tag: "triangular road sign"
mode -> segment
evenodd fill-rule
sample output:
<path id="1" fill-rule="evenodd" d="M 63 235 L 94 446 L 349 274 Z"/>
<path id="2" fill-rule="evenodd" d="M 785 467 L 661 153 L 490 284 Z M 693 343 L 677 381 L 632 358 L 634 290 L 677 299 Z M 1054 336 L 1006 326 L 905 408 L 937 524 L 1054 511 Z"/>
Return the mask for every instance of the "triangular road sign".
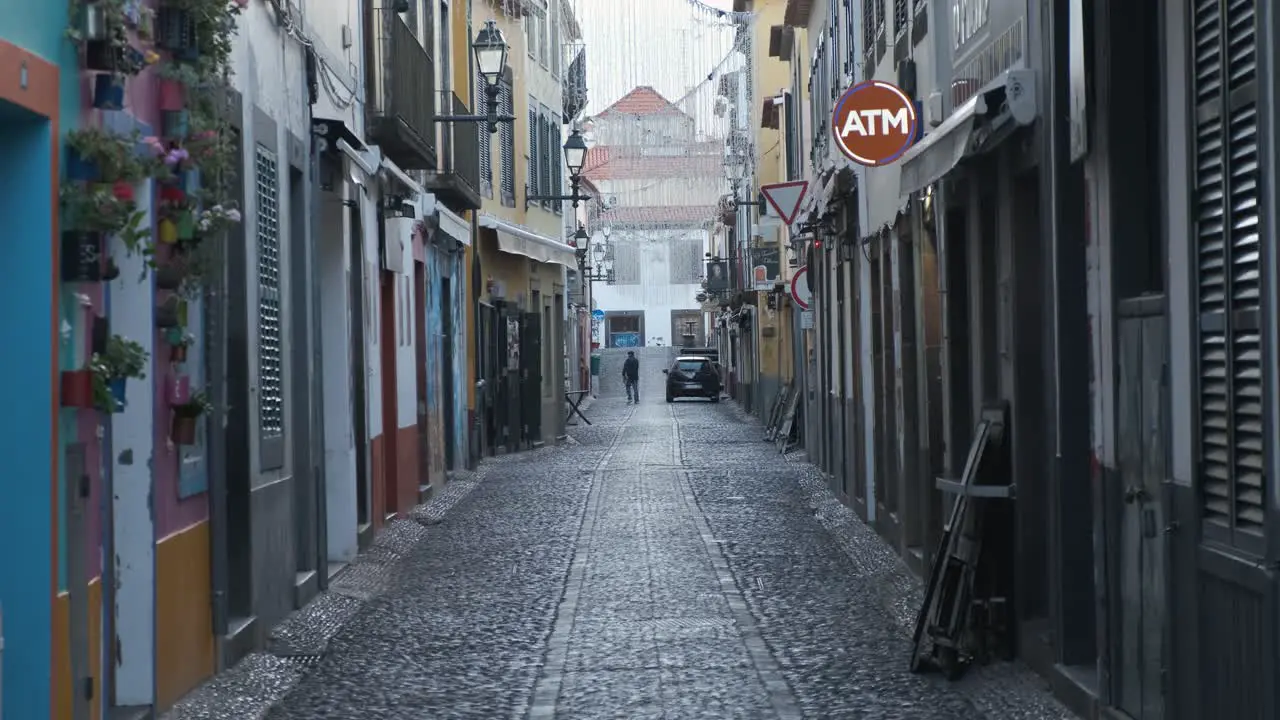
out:
<path id="1" fill-rule="evenodd" d="M 792 182 L 761 185 L 761 192 L 767 201 L 787 226 L 792 224 L 804 198 L 808 185 L 808 181 L 796 181 Z"/>

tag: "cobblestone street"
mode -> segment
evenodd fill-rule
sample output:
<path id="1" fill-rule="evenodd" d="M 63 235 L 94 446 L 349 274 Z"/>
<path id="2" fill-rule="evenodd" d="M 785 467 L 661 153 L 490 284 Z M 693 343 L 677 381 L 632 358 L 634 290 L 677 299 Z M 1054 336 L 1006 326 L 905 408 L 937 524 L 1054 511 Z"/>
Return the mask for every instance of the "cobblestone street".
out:
<path id="1" fill-rule="evenodd" d="M 672 718 L 902 718 L 1070 718 L 1033 676 L 1017 666 L 983 667 L 958 684 L 907 673 L 907 637 L 919 589 L 879 540 L 831 497 L 809 464 L 779 455 L 758 426 L 729 403 L 664 402 L 661 388 L 665 350 L 643 352 L 642 404 L 627 405 L 616 382 L 616 356 L 606 357 L 603 393 L 585 412 L 594 424 L 573 426 L 566 444 L 489 461 L 475 479 L 463 480 L 448 512 L 427 506 L 416 519 L 397 522 L 372 551 L 337 578 L 330 591 L 275 632 L 273 654 L 256 655 L 195 693 L 169 714 L 173 718 L 261 716 L 277 720 L 324 718 Z"/>

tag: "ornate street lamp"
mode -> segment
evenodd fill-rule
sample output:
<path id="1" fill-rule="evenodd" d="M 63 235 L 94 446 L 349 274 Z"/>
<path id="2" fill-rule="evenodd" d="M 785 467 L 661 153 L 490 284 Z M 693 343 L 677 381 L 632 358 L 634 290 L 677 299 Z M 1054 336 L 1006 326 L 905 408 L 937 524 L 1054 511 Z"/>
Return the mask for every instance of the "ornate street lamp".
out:
<path id="1" fill-rule="evenodd" d="M 527 211 L 529 203 L 540 201 L 570 201 L 575 209 L 588 198 L 579 194 L 579 190 L 582 170 L 585 164 L 585 160 L 588 148 L 579 129 L 575 128 L 563 146 L 564 160 L 569 173 L 569 179 L 571 187 L 571 193 L 567 195 L 558 194 L 554 195 L 530 195 L 526 184 L 525 206 Z"/>
<path id="2" fill-rule="evenodd" d="M 500 115 L 498 102 L 501 79 L 506 70 L 509 47 L 501 31 L 493 20 L 487 20 L 472 43 L 472 48 L 476 63 L 477 71 L 484 80 L 486 100 L 486 114 L 464 115 L 437 115 L 432 119 L 436 122 L 485 122 L 491 135 L 497 132 L 499 123 L 514 123 L 515 117 L 511 115 Z"/>

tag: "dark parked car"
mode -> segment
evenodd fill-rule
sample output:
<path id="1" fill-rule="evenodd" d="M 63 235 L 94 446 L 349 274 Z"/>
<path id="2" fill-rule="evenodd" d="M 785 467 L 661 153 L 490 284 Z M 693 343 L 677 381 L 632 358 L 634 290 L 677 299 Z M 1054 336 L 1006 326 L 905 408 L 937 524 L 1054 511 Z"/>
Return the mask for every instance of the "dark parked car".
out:
<path id="1" fill-rule="evenodd" d="M 706 397 L 713 403 L 719 402 L 721 389 L 719 373 L 710 358 L 699 356 L 681 356 L 676 358 L 671 368 L 662 370 L 667 374 L 666 387 L 666 399 L 669 403 L 680 397 Z"/>

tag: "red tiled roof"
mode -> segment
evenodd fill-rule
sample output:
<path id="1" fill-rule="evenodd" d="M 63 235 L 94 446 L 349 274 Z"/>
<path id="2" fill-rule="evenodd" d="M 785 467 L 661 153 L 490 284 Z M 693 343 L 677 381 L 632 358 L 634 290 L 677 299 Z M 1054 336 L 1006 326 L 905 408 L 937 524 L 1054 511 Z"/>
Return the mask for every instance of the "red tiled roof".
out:
<path id="1" fill-rule="evenodd" d="M 716 206 L 651 206 L 649 207 L 620 207 L 602 212 L 599 216 L 597 223 L 617 225 L 649 223 L 673 225 L 685 224 L 693 226 L 714 222 L 717 212 Z"/>
<path id="2" fill-rule="evenodd" d="M 702 177 L 717 178 L 723 175 L 723 156 L 720 143 L 695 143 L 686 147 L 686 153 L 681 155 L 643 155 L 640 148 L 609 146 L 598 146 L 589 149 L 584 163 L 583 176 L 593 181 L 629 178 Z"/>
<path id="3" fill-rule="evenodd" d="M 650 86 L 638 86 L 596 115 L 597 117 L 612 114 L 645 115 L 676 114 L 686 114 Z"/>

